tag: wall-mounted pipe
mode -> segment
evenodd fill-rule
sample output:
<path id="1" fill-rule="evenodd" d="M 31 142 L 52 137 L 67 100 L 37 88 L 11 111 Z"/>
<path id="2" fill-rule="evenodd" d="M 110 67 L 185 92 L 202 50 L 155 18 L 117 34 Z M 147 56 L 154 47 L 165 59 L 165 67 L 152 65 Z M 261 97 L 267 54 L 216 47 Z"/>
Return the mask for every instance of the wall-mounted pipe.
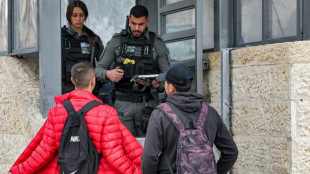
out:
<path id="1" fill-rule="evenodd" d="M 231 73 L 230 66 L 230 54 L 233 49 L 229 48 L 225 49 L 221 49 L 221 116 L 225 125 L 229 131 L 231 127 L 231 113 L 233 108 L 232 107 L 231 94 L 231 90 L 230 71 Z"/>

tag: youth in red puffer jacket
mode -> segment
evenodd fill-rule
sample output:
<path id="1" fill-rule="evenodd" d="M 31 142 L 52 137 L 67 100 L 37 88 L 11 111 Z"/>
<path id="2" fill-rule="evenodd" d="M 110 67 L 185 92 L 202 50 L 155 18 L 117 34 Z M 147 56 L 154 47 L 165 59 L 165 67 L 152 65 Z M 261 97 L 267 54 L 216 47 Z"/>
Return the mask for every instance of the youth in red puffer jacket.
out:
<path id="1" fill-rule="evenodd" d="M 142 173 L 141 168 L 141 156 L 143 149 L 139 143 L 119 120 L 115 109 L 107 105 L 99 105 L 90 110 L 85 116 L 85 118 L 90 136 L 98 152 L 103 154 L 98 171 L 99 174 L 116 174 L 120 173 L 125 174 L 137 174 Z M 9 171 L 14 174 L 24 173 L 22 174 L 35 173 L 54 174 L 59 173 L 59 166 L 57 163 L 58 152 L 61 134 L 65 122 L 68 115 L 64 107 L 61 103 L 66 100 L 70 100 L 76 111 L 79 110 L 87 103 L 93 100 L 101 101 L 91 93 L 84 90 L 76 90 L 69 93 L 55 97 L 56 105 L 50 109 L 47 120 L 34 138 Z"/>

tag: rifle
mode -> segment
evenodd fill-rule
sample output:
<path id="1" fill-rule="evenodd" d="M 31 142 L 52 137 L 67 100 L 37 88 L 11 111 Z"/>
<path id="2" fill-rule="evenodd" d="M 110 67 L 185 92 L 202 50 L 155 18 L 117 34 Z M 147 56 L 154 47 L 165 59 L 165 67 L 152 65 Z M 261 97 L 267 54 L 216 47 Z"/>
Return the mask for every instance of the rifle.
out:
<path id="1" fill-rule="evenodd" d="M 129 21 L 128 17 L 130 16 L 126 16 L 126 22 L 125 29 L 122 29 L 121 31 L 121 35 L 126 36 L 130 33 L 128 33 L 129 25 Z"/>
<path id="2" fill-rule="evenodd" d="M 134 75 L 130 81 L 131 82 L 132 82 L 136 79 L 143 79 L 141 78 L 150 79 L 154 79 L 158 77 L 158 74 L 150 74 L 146 75 Z"/>
<path id="3" fill-rule="evenodd" d="M 92 42 L 91 56 L 91 62 L 90 62 L 93 66 L 95 61 L 95 59 L 94 61 L 95 55 L 95 47 L 96 41 L 94 38 Z"/>

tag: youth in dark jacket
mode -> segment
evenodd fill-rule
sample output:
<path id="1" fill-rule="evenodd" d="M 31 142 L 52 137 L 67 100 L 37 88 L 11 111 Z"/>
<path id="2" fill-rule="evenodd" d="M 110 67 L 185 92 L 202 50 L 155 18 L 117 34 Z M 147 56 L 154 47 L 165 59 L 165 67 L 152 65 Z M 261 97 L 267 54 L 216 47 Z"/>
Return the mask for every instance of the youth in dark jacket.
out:
<path id="1" fill-rule="evenodd" d="M 149 121 L 142 157 L 142 169 L 143 173 L 152 174 L 158 173 L 162 174 L 165 173 L 170 174 L 168 167 L 163 158 L 163 153 L 166 154 L 171 164 L 173 170 L 176 172 L 176 162 L 177 148 L 179 133 L 162 111 L 156 108 L 153 112 Z M 191 87 L 191 82 L 193 78 L 191 71 L 185 66 L 181 64 L 175 64 L 170 67 L 167 72 L 159 75 L 158 80 L 161 81 L 165 81 L 165 89 L 168 96 L 167 101 L 176 115 L 186 122 L 190 119 L 195 120 L 199 116 L 202 104 L 204 100 L 203 96 L 197 93 L 189 92 Z M 221 118 L 215 109 L 208 105 L 208 111 L 205 124 L 203 129 L 209 140 L 212 146 L 215 145 L 221 153 L 220 158 L 217 163 L 217 172 L 220 174 L 224 174 L 228 172 L 236 161 L 238 155 L 238 151 L 235 143 L 233 140 L 231 135 L 225 126 Z"/>

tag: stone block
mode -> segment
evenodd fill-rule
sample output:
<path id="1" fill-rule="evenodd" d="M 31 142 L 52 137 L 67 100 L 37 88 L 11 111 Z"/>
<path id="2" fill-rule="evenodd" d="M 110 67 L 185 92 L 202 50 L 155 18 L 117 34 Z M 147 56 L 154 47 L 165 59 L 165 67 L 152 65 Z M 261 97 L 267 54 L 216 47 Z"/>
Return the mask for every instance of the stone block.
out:
<path id="1" fill-rule="evenodd" d="M 293 118 L 292 118 L 294 122 L 292 124 L 292 131 L 294 131 L 293 137 L 310 137 L 310 106 L 310 101 L 292 101 L 292 112 L 291 114 Z"/>
<path id="2" fill-rule="evenodd" d="M 213 102 L 219 102 L 221 99 L 221 70 L 211 70 L 207 72 L 207 78 L 206 85 L 205 85 L 207 89 L 208 93 L 209 95 L 210 93 L 210 101 Z"/>
<path id="3" fill-rule="evenodd" d="M 18 117 L 20 116 L 16 114 L 17 109 L 15 103 L 12 103 L 8 104 L 0 104 L 0 124 L 1 122 L 0 130 L 0 135 L 3 134 L 22 134 L 24 131 L 24 117 Z"/>
<path id="4" fill-rule="evenodd" d="M 244 169 L 248 171 L 254 171 L 267 172 L 269 167 L 269 144 L 267 138 L 266 138 L 259 136 L 234 136 L 234 139 L 237 145 L 239 151 L 239 155 L 237 160 L 234 166 L 235 169 Z"/>
<path id="5" fill-rule="evenodd" d="M 232 131 L 234 135 L 245 135 L 276 136 L 281 136 L 290 137 L 291 131 L 290 127 L 291 123 L 289 106 L 290 102 L 273 101 L 263 102 L 247 101 L 242 102 L 234 102 L 234 108 L 232 118 Z"/>
<path id="6" fill-rule="evenodd" d="M 279 64 L 288 63 L 288 55 L 289 49 L 288 45 L 284 43 L 279 43 L 281 44 L 271 44 L 259 46 L 255 46 L 233 50 L 232 53 L 232 66 L 235 67 L 243 66 L 248 65 L 246 66 L 259 65 L 264 65 Z"/>
<path id="7" fill-rule="evenodd" d="M 237 161 L 234 166 L 234 170 L 238 173 L 245 173 L 246 170 L 249 173 L 282 173 L 284 174 L 289 173 L 289 167 L 290 163 L 289 158 L 289 144 L 285 137 L 279 137 L 253 136 L 249 135 L 249 136 L 244 135 L 240 136 L 233 136 L 239 151 L 239 155 Z"/>
<path id="8" fill-rule="evenodd" d="M 27 146 L 30 141 L 26 139 L 23 135 L 4 134 L 0 134 L 0 164 L 3 164 L 12 165 L 17 159 L 21 154 Z"/>
<path id="9" fill-rule="evenodd" d="M 23 87 L 27 86 L 34 87 L 39 87 L 39 80 L 38 82 L 39 77 L 37 59 L 15 59 L 10 57 L 6 57 L 4 60 L 4 64 L 6 69 L 10 71 L 8 74 L 10 81 L 14 82 L 12 87 L 21 88 L 21 86 Z M 36 66 L 37 64 L 37 68 L 35 68 Z"/>
<path id="10" fill-rule="evenodd" d="M 260 101 L 271 100 L 289 100 L 289 65 L 284 64 L 282 65 L 265 66 L 247 67 L 241 67 L 233 69 L 232 80 L 232 93 L 234 101 L 256 100 Z"/>
<path id="11" fill-rule="evenodd" d="M 310 41 L 295 41 L 297 42 L 292 42 L 284 43 L 288 45 L 289 49 L 288 55 L 289 61 L 289 62 L 293 64 L 294 63 L 310 63 Z"/>
<path id="12" fill-rule="evenodd" d="M 204 53 L 204 56 L 202 56 L 206 59 L 208 59 L 208 60 L 209 66 L 208 64 L 209 70 L 221 69 L 221 56 L 220 52 L 213 52 L 211 53 Z"/>
<path id="13" fill-rule="evenodd" d="M 310 173 L 310 157 L 309 159 L 310 153 L 310 146 L 309 141 L 310 143 L 310 137 L 304 138 L 306 137 L 301 137 L 303 138 L 293 138 L 292 153 L 292 173 L 297 174 L 301 174 Z"/>
<path id="14" fill-rule="evenodd" d="M 299 101 L 306 101 L 304 100 L 310 101 L 310 63 L 306 63 L 308 64 L 293 64 L 291 68 L 291 96 L 292 100 Z"/>
<path id="15" fill-rule="evenodd" d="M 279 138 L 275 138 L 271 137 L 270 157 L 270 172 L 275 173 L 282 174 L 286 174 L 290 173 L 291 167 L 290 152 L 291 142 L 287 141 L 287 139 L 283 138 L 284 139 Z"/>
<path id="16" fill-rule="evenodd" d="M 0 164 L 0 174 L 7 174 L 9 170 L 11 167 L 11 165 L 6 165 Z"/>

